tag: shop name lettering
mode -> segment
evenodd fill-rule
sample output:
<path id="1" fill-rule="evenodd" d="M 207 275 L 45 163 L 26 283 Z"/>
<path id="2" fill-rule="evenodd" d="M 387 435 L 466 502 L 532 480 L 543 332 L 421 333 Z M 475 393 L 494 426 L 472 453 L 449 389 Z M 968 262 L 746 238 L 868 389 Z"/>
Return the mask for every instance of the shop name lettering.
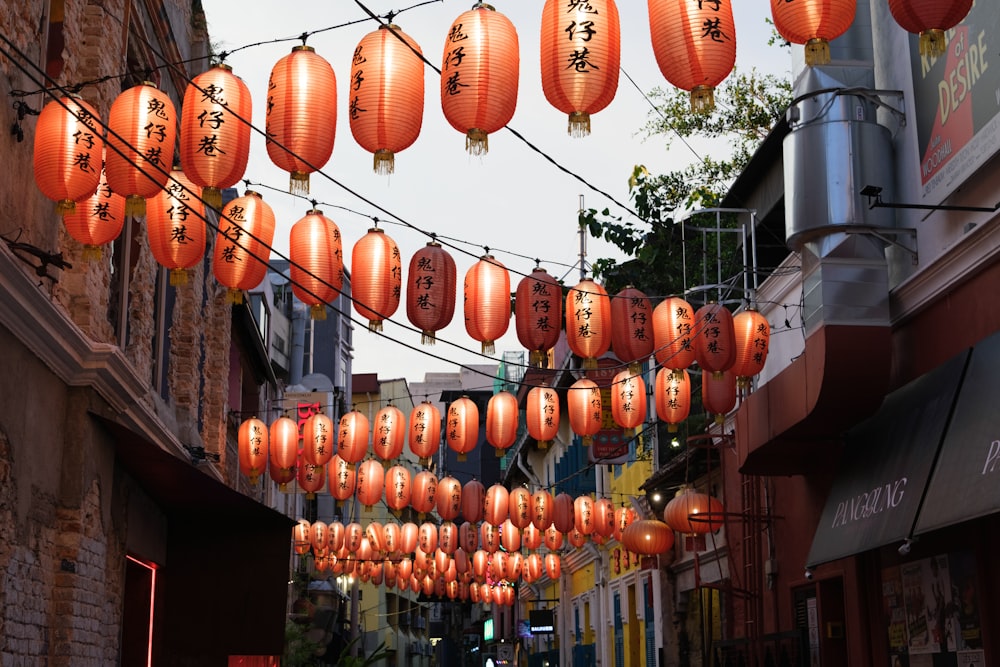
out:
<path id="1" fill-rule="evenodd" d="M 990 445 L 984 465 L 981 474 L 984 476 L 994 472 L 1000 462 L 1000 440 L 994 440 Z"/>
<path id="2" fill-rule="evenodd" d="M 832 524 L 834 528 L 845 526 L 850 523 L 860 521 L 881 513 L 886 510 L 896 508 L 903 500 L 907 478 L 903 477 L 884 485 L 876 487 L 871 490 L 841 501 L 838 505 Z"/>

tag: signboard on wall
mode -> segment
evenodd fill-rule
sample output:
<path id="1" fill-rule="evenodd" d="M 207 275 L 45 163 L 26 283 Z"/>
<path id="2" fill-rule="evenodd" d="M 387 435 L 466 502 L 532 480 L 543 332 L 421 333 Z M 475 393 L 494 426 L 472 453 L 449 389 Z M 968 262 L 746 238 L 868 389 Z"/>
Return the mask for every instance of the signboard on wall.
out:
<path id="1" fill-rule="evenodd" d="M 622 465 L 628 462 L 629 446 L 629 439 L 624 437 L 624 430 L 614 422 L 612 411 L 612 385 L 614 378 L 621 369 L 621 364 L 617 360 L 609 358 L 598 359 L 598 368 L 586 371 L 586 377 L 596 383 L 600 389 L 602 408 L 602 428 L 593 438 L 592 444 L 588 449 L 588 460 L 592 463 L 611 465 Z"/>

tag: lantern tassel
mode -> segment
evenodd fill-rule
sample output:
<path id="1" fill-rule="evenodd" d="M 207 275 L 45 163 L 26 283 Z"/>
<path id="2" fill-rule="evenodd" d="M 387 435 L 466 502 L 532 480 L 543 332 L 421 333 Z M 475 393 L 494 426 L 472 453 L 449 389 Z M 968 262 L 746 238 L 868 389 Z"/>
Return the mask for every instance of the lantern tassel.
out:
<path id="1" fill-rule="evenodd" d="M 716 414 L 714 420 L 715 424 L 722 426 L 725 422 L 725 415 L 720 413 Z"/>
<path id="2" fill-rule="evenodd" d="M 102 247 L 97 245 L 84 245 L 82 253 L 82 258 L 86 261 L 99 261 L 102 256 Z"/>
<path id="3" fill-rule="evenodd" d="M 169 276 L 169 283 L 171 287 L 180 287 L 188 284 L 188 271 L 181 268 L 170 269 Z"/>
<path id="4" fill-rule="evenodd" d="M 586 370 L 594 370 L 598 368 L 597 359 L 591 357 L 583 359 L 582 364 L 582 368 Z"/>
<path id="5" fill-rule="evenodd" d="M 547 354 L 541 350 L 531 350 L 529 354 L 529 365 L 535 367 L 542 368 L 547 358 Z"/>
<path id="6" fill-rule="evenodd" d="M 678 424 L 670 423 L 668 423 L 668 432 L 674 433 L 678 432 Z"/>
<path id="7" fill-rule="evenodd" d="M 551 441 L 545 440 L 539 440 L 537 442 L 539 449 L 543 450 L 548 449 L 550 442 Z"/>
<path id="8" fill-rule="evenodd" d="M 463 462 L 467 461 L 467 456 L 464 452 L 458 454 L 457 459 L 458 462 Z"/>
<path id="9" fill-rule="evenodd" d="M 805 61 L 807 66 L 811 66 L 824 65 L 830 63 L 830 55 L 829 44 L 826 39 L 818 38 L 813 38 L 808 41 L 805 46 Z"/>
<path id="10" fill-rule="evenodd" d="M 146 212 L 146 203 L 145 198 L 137 195 L 127 195 L 125 203 L 125 216 L 140 217 L 145 216 Z"/>
<path id="11" fill-rule="evenodd" d="M 919 51 L 920 55 L 936 58 L 945 54 L 946 50 L 946 36 L 944 31 L 940 29 L 929 29 L 919 33 Z"/>
<path id="12" fill-rule="evenodd" d="M 64 199 L 56 202 L 56 213 L 62 216 L 65 216 L 74 213 L 76 208 L 76 202 L 70 199 Z"/>
<path id="13" fill-rule="evenodd" d="M 238 305 L 243 303 L 243 294 L 241 290 L 233 289 L 227 290 L 226 303 L 233 305 Z"/>
<path id="14" fill-rule="evenodd" d="M 383 329 L 383 325 L 382 320 L 370 320 L 368 327 L 370 331 L 377 332 L 381 332 Z"/>
<path id="15" fill-rule="evenodd" d="M 571 137 L 578 138 L 582 138 L 590 135 L 591 131 L 591 121 L 589 113 L 585 112 L 575 111 L 569 114 L 568 123 L 568 133 Z"/>
<path id="16" fill-rule="evenodd" d="M 466 149 L 469 154 L 473 156 L 485 156 L 488 152 L 488 134 L 482 130 L 477 128 L 473 128 L 467 131 L 466 142 Z"/>
<path id="17" fill-rule="evenodd" d="M 380 149 L 375 152 L 373 157 L 374 161 L 373 167 L 376 174 L 381 175 L 390 175 L 394 173 L 394 155 L 393 151 L 386 149 Z"/>
<path id="18" fill-rule="evenodd" d="M 495 344 L 493 340 L 487 340 L 482 342 L 481 349 L 483 355 L 491 355 L 495 354 Z"/>
<path id="19" fill-rule="evenodd" d="M 305 195 L 310 193 L 310 178 L 308 173 L 299 171 L 290 172 L 289 192 L 293 194 Z"/>
<path id="20" fill-rule="evenodd" d="M 714 110 L 715 106 L 714 99 L 714 90 L 712 86 L 699 85 L 692 89 L 690 93 L 690 98 L 691 110 L 696 113 L 709 113 Z"/>
<path id="21" fill-rule="evenodd" d="M 434 345 L 436 342 L 436 336 L 434 331 L 428 330 L 423 330 L 421 338 L 421 344 L 426 345 Z"/>
<path id="22" fill-rule="evenodd" d="M 220 189 L 215 187 L 204 187 L 202 190 L 202 198 L 206 206 L 208 206 L 214 210 L 219 211 L 222 207 L 222 194 Z"/>
<path id="23" fill-rule="evenodd" d="M 318 304 L 313 304 L 310 308 L 310 319 L 317 321 L 325 321 L 327 316 L 326 308 L 325 304 L 320 303 Z"/>
<path id="24" fill-rule="evenodd" d="M 593 441 L 593 436 L 587 435 L 588 436 L 583 436 L 582 441 L 582 445 L 585 447 L 589 447 L 592 445 Z"/>

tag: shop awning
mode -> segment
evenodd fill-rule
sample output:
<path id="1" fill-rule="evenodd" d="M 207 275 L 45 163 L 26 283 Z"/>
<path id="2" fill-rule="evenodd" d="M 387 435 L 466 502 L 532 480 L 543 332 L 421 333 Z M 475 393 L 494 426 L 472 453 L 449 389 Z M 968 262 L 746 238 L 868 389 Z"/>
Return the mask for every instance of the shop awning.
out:
<path id="1" fill-rule="evenodd" d="M 921 534 L 949 525 L 1000 511 L 1000 411 L 997 406 L 1000 395 L 1000 334 L 995 334 L 975 346 L 941 450 L 917 522 L 914 534 Z"/>
<path id="2" fill-rule="evenodd" d="M 888 395 L 879 410 L 871 417 L 847 433 L 847 441 L 839 469 L 815 534 L 806 565 L 813 566 L 906 539 L 911 535 L 935 459 L 941 446 L 969 354 L 965 352 Z M 850 402 L 850 394 L 844 394 L 843 401 Z"/>

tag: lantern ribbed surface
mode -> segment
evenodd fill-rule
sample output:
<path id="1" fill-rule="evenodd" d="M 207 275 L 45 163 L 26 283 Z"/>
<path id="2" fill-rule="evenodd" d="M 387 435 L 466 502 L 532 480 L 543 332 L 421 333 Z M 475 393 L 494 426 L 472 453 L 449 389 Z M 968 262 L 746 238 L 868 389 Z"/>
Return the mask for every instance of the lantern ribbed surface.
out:
<path id="1" fill-rule="evenodd" d="M 457 271 L 454 259 L 437 242 L 430 242 L 414 253 L 409 263 L 409 270 L 407 274 L 406 303 L 407 318 L 413 326 L 421 331 L 421 343 L 432 344 L 436 341 L 436 332 L 447 327 L 453 319 L 457 295 Z"/>
<path id="2" fill-rule="evenodd" d="M 459 538 L 462 549 L 470 556 L 479 548 L 479 538 L 477 525 L 470 520 L 466 520 L 461 525 L 459 529 Z M 466 495 L 466 489 L 463 489 L 463 505 Z"/>
<path id="3" fill-rule="evenodd" d="M 311 319 L 322 320 L 326 318 L 326 307 L 333 304 L 342 288 L 344 275 L 342 241 L 339 227 L 319 210 L 313 209 L 293 225 L 289 234 L 291 288 L 296 297 L 310 308 Z"/>
<path id="4" fill-rule="evenodd" d="M 447 521 L 451 521 L 455 519 L 460 515 L 461 509 L 461 505 L 462 485 L 457 479 L 451 476 L 445 476 L 439 480 L 436 497 L 436 504 L 438 513 L 441 518 Z"/>
<path id="5" fill-rule="evenodd" d="M 545 571 L 550 580 L 560 579 L 561 574 L 561 561 L 559 555 L 554 553 L 548 553 L 544 558 Z"/>
<path id="6" fill-rule="evenodd" d="M 533 387 L 528 393 L 526 400 L 526 413 L 525 420 L 528 434 L 537 441 L 539 448 L 545 449 L 552 443 L 558 432 L 560 417 L 559 397 L 555 389 L 547 386 Z"/>
<path id="7" fill-rule="evenodd" d="M 960 23 L 968 14 L 973 4 L 973 0 L 889 0 L 888 5 L 893 18 L 906 31 L 920 35 L 919 47 L 921 55 L 938 57 L 944 54 L 946 49 L 945 32 Z"/>
<path id="8" fill-rule="evenodd" d="M 674 498 L 670 500 L 664 509 L 664 520 L 672 530 L 686 535 L 703 534 L 716 531 L 722 526 L 724 508 L 721 502 L 712 496 L 696 491 L 692 486 L 685 486 L 678 490 Z"/>
<path id="9" fill-rule="evenodd" d="M 518 429 L 518 403 L 516 397 L 509 392 L 502 391 L 493 395 L 488 402 L 486 417 L 486 439 L 495 448 L 499 450 L 506 449 L 513 445 L 517 437 Z"/>
<path id="10" fill-rule="evenodd" d="M 327 465 L 329 481 L 329 490 L 330 494 L 335 500 L 343 502 L 349 499 L 354 495 L 356 488 L 356 472 L 355 467 L 338 455 L 336 453 Z"/>
<path id="11" fill-rule="evenodd" d="M 411 495 L 411 505 L 418 513 L 425 514 L 434 510 L 436 503 L 436 498 L 438 483 L 438 478 L 428 470 L 424 470 L 417 473 L 413 481 L 413 492 Z"/>
<path id="12" fill-rule="evenodd" d="M 589 535 L 594 532 L 595 526 L 595 512 L 594 500 L 588 495 L 580 495 L 574 501 L 574 529 L 584 535 Z"/>
<path id="13" fill-rule="evenodd" d="M 485 486 L 479 481 L 474 479 L 467 482 L 463 485 L 462 498 L 462 509 L 461 514 L 465 521 L 470 522 L 477 522 L 481 520 L 483 515 L 485 498 Z"/>
<path id="14" fill-rule="evenodd" d="M 457 453 L 459 461 L 465 461 L 467 453 L 473 450 L 478 443 L 479 425 L 479 411 L 477 405 L 468 396 L 462 396 L 449 405 L 446 416 L 445 433 L 446 444 L 453 451 Z"/>
<path id="15" fill-rule="evenodd" d="M 590 116 L 604 109 L 614 98 L 618 85 L 620 65 L 621 33 L 619 12 L 615 0 L 591 0 L 587 4 L 572 0 L 546 0 L 542 13 L 540 47 L 541 74 L 543 93 L 550 104 L 569 116 L 568 132 L 572 136 L 587 136 L 590 132 Z"/>
<path id="16" fill-rule="evenodd" d="M 464 284 L 464 311 L 466 331 L 474 340 L 481 341 L 482 354 L 495 354 L 495 341 L 505 334 L 509 326 L 511 312 L 510 303 L 510 278 L 507 269 L 491 255 L 486 254 L 466 272 Z"/>
<path id="17" fill-rule="evenodd" d="M 407 435 L 407 421 L 405 416 L 399 408 L 388 404 L 377 412 L 372 423 L 372 450 L 375 456 L 386 462 L 394 460 L 402 454 Z"/>
<path id="18" fill-rule="evenodd" d="M 691 106 L 694 111 L 707 112 L 714 108 L 714 89 L 733 71 L 736 55 L 736 30 L 730 0 L 716 0 L 712 2 L 691 2 L 687 0 L 648 0 L 648 6 L 651 36 L 654 54 L 662 74 L 673 86 L 691 92 Z"/>
<path id="19" fill-rule="evenodd" d="M 545 489 L 539 489 L 532 494 L 532 523 L 539 531 L 544 531 L 552 525 L 554 509 L 554 500 L 551 494 Z"/>
<path id="20" fill-rule="evenodd" d="M 182 285 L 187 283 L 187 270 L 192 269 L 203 260 L 207 239 L 207 228 L 204 202 L 198 194 L 199 189 L 180 169 L 174 169 L 165 189 L 147 201 L 147 218 L 146 223 L 151 253 L 159 264 L 170 271 L 170 285 Z"/>
<path id="21" fill-rule="evenodd" d="M 303 461 L 298 467 L 296 474 L 296 479 L 300 489 L 306 492 L 306 498 L 315 498 L 315 494 L 322 489 L 325 483 L 325 467 L 312 465 Z"/>
<path id="22" fill-rule="evenodd" d="M 90 197 L 78 203 L 74 210 L 66 213 L 63 218 L 68 234 L 84 246 L 84 259 L 99 259 L 101 255 L 101 246 L 112 242 L 119 236 L 123 228 L 125 219 L 125 199 L 108 187 L 104 171 L 102 171 L 99 187 Z"/>
<path id="23" fill-rule="evenodd" d="M 532 496 L 529 490 L 524 487 L 516 487 L 510 491 L 508 499 L 508 515 L 510 523 L 520 531 L 531 525 L 532 517 L 532 508 L 531 506 Z"/>
<path id="24" fill-rule="evenodd" d="M 309 193 L 309 174 L 324 167 L 330 158 L 334 145 L 337 120 L 336 77 L 330 64 L 310 47 L 299 45 L 278 61 L 272 69 L 268 85 L 265 127 L 268 139 L 266 148 L 271 161 L 279 168 L 290 173 L 290 192 L 302 194 Z"/>
<path id="25" fill-rule="evenodd" d="M 597 367 L 597 359 L 609 351 L 611 344 L 611 309 L 610 298 L 602 286 L 591 280 L 585 279 L 569 290 L 566 300 L 565 314 L 567 342 L 572 352 L 583 359 L 583 369 L 593 369 Z"/>
<path id="26" fill-rule="evenodd" d="M 724 306 L 715 302 L 709 302 L 695 312 L 695 329 L 693 338 L 694 342 L 695 358 L 700 368 L 707 373 L 720 373 L 730 369 L 736 361 L 736 341 L 732 313 Z"/>
<path id="27" fill-rule="evenodd" d="M 384 469 L 381 463 L 375 459 L 367 459 L 357 467 L 357 497 L 359 502 L 367 508 L 372 506 L 381 501 L 384 490 Z"/>
<path id="28" fill-rule="evenodd" d="M 421 131 L 424 102 L 424 64 L 420 57 L 421 51 L 417 43 L 397 26 L 383 24 L 376 30 L 363 37 L 354 51 L 348 95 L 348 112 L 350 127 L 355 140 L 362 148 L 374 154 L 374 172 L 381 174 L 390 174 L 394 172 L 395 155 L 414 143 Z"/>
<path id="29" fill-rule="evenodd" d="M 57 203 L 57 212 L 64 214 L 74 209 L 77 202 L 86 200 L 95 193 L 101 180 L 104 155 L 104 141 L 98 113 L 91 105 L 79 98 L 70 96 L 48 102 L 40 112 L 36 127 L 33 156 L 33 168 L 36 184 L 44 196 Z"/>
<path id="30" fill-rule="evenodd" d="M 614 508 L 612 502 L 606 498 L 600 498 L 595 501 L 594 508 L 594 518 L 595 524 L 594 533 L 605 538 L 610 538 L 614 531 Z"/>
<path id="31" fill-rule="evenodd" d="M 656 414 L 659 420 L 668 423 L 668 432 L 677 432 L 679 424 L 689 417 L 691 406 L 691 388 L 690 377 L 686 369 L 677 370 L 662 368 L 656 374 L 654 393 Z"/>
<path id="32" fill-rule="evenodd" d="M 616 294 L 611 300 L 612 350 L 619 360 L 630 365 L 630 370 L 634 373 L 640 372 L 642 364 L 653 354 L 654 348 L 653 323 L 653 307 L 647 296 L 641 291 L 632 286 L 628 286 Z"/>
<path id="33" fill-rule="evenodd" d="M 238 455 L 240 471 L 250 478 L 251 483 L 255 483 L 257 478 L 262 474 L 266 468 L 268 460 L 268 428 L 262 421 L 254 417 L 242 422 L 238 434 Z"/>
<path id="34" fill-rule="evenodd" d="M 566 492 L 561 492 L 554 497 L 553 525 L 558 532 L 565 534 L 572 530 L 575 526 L 574 503 L 574 498 Z"/>
<path id="35" fill-rule="evenodd" d="M 334 453 L 335 445 L 335 434 L 334 423 L 330 417 L 321 413 L 315 413 L 304 421 L 302 432 L 302 456 L 306 462 L 315 465 L 325 465 L 330 461 Z"/>
<path id="36" fill-rule="evenodd" d="M 787 41 L 806 46 L 805 58 L 807 65 L 825 65 L 830 59 L 828 42 L 842 35 L 853 23 L 856 11 L 856 0 L 796 0 L 792 2 L 785 0 L 771 0 L 771 11 L 775 28 Z"/>
<path id="37" fill-rule="evenodd" d="M 594 381 L 587 378 L 581 378 L 570 387 L 567 393 L 567 405 L 571 430 L 577 435 L 582 437 L 584 446 L 590 445 L 594 436 L 602 429 L 602 401 L 600 389 Z"/>
<path id="38" fill-rule="evenodd" d="M 628 369 L 618 373 L 615 377 L 611 388 L 612 402 L 612 415 L 615 423 L 627 431 L 633 430 L 644 422 L 647 414 L 647 400 L 644 381 L 641 375 L 633 375 Z"/>
<path id="39" fill-rule="evenodd" d="M 425 401 L 412 409 L 409 419 L 408 440 L 410 451 L 424 462 L 438 452 L 441 432 L 441 415 L 437 407 L 432 403 Z"/>
<path id="40" fill-rule="evenodd" d="M 749 378 L 759 374 L 765 365 L 769 348 L 770 326 L 767 320 L 758 310 L 748 309 L 737 314 L 733 319 L 734 332 L 736 343 L 736 360 L 732 368 L 740 383 L 746 384 Z"/>
<path id="41" fill-rule="evenodd" d="M 351 287 L 355 310 L 361 317 L 369 320 L 369 328 L 374 331 L 381 331 L 383 320 L 392 316 L 398 308 L 401 295 L 402 266 L 400 252 L 395 242 L 379 228 L 371 228 L 354 246 L 352 252 L 351 277 Z"/>
<path id="42" fill-rule="evenodd" d="M 557 280 L 541 268 L 535 268 L 532 273 L 522 278 L 518 283 L 515 296 L 515 326 L 518 340 L 529 352 L 529 363 L 534 366 L 544 366 L 548 352 L 559 341 L 562 319 L 562 290 Z"/>
<path id="43" fill-rule="evenodd" d="M 367 417 L 361 411 L 353 410 L 341 416 L 339 424 L 337 454 L 349 463 L 358 463 L 363 459 L 368 450 L 370 423 Z"/>
<path id="44" fill-rule="evenodd" d="M 218 282 L 229 288 L 231 296 L 236 301 L 238 291 L 252 289 L 263 281 L 267 273 L 269 257 L 275 229 L 275 213 L 257 192 L 248 191 L 244 196 L 234 199 L 224 207 L 221 216 L 212 261 L 213 272 Z"/>
<path id="45" fill-rule="evenodd" d="M 667 368 L 674 369 L 685 369 L 693 363 L 695 358 L 693 337 L 695 330 L 695 311 L 687 301 L 678 297 L 668 297 L 655 307 L 653 315 L 653 326 L 656 362 Z"/>
<path id="46" fill-rule="evenodd" d="M 500 534 L 501 546 L 510 554 L 518 551 L 521 547 L 521 534 L 520 529 L 516 527 L 510 519 L 507 519 L 501 526 Z M 509 580 L 510 578 L 511 568 L 508 568 L 506 573 Z"/>
<path id="47" fill-rule="evenodd" d="M 522 543 L 525 549 L 537 550 L 542 545 L 542 532 L 532 523 L 530 523 L 522 529 Z"/>
<path id="48" fill-rule="evenodd" d="M 440 87 L 442 110 L 449 123 L 457 130 L 466 135 L 466 149 L 472 155 L 485 155 L 488 151 L 488 135 L 501 129 L 512 119 L 516 106 L 519 78 L 519 48 L 516 30 L 508 18 L 484 3 L 478 3 L 474 8 L 461 14 L 453 23 L 446 37 L 441 68 Z"/>
<path id="49" fill-rule="evenodd" d="M 559 530 L 553 523 L 544 531 L 543 540 L 545 547 L 551 551 L 557 551 L 562 547 L 564 540 L 564 533 Z"/>
<path id="50" fill-rule="evenodd" d="M 674 541 L 674 534 L 670 527 L 665 522 L 653 519 L 636 521 L 623 530 L 621 541 L 624 547 L 631 552 L 649 556 L 665 553 L 673 547 Z"/>
<path id="51" fill-rule="evenodd" d="M 621 543 L 623 531 L 637 519 L 636 511 L 630 507 L 623 506 L 615 509 L 614 515 L 615 527 L 612 536 Z"/>
<path id="52" fill-rule="evenodd" d="M 702 373 L 702 403 L 707 414 L 714 415 L 715 422 L 719 424 L 724 423 L 725 417 L 736 405 L 737 393 L 737 386 L 736 375 L 730 370 L 719 373 Z"/>
<path id="53" fill-rule="evenodd" d="M 499 526 L 508 519 L 509 513 L 509 492 L 502 484 L 493 484 L 486 491 L 484 503 L 484 522 L 493 526 Z"/>
<path id="54" fill-rule="evenodd" d="M 299 433 L 297 424 L 288 417 L 280 417 L 271 424 L 269 439 L 269 456 L 271 463 L 279 468 L 286 469 L 293 468 L 296 463 Z"/>

